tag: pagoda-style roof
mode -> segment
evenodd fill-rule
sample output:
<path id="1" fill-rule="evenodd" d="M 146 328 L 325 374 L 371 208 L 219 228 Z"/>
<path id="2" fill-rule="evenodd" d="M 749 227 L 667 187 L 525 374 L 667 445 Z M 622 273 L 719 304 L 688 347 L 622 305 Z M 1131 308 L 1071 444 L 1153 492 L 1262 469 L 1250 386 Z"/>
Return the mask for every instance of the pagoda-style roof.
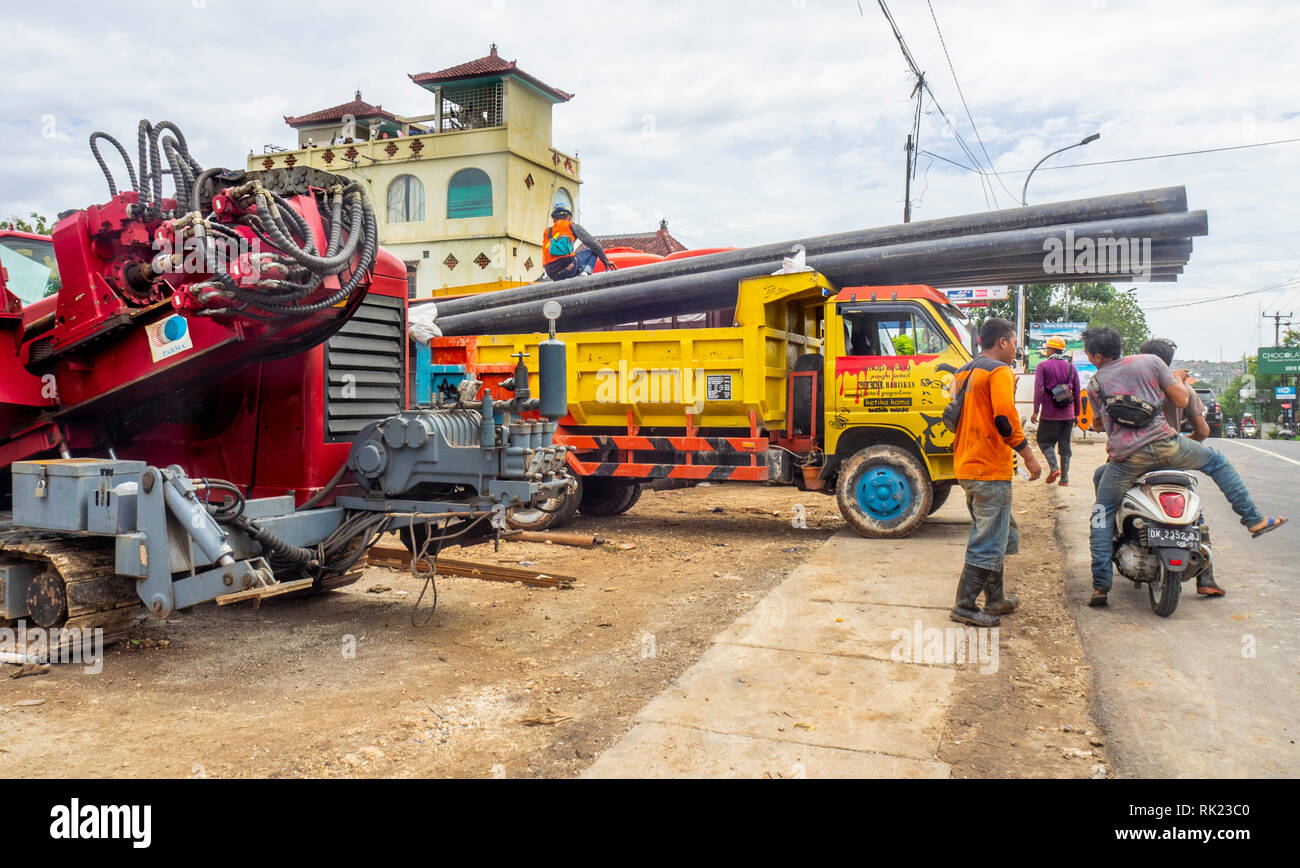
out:
<path id="1" fill-rule="evenodd" d="M 661 220 L 659 230 L 653 232 L 595 236 L 603 248 L 624 247 L 662 256 L 689 249 L 669 233 L 666 220 Z"/>
<path id="2" fill-rule="evenodd" d="M 382 105 L 373 105 L 362 100 L 361 91 L 357 90 L 353 101 L 295 117 L 284 116 L 285 123 L 293 127 L 339 122 L 347 115 L 359 121 L 380 118 L 396 121 L 395 115 L 382 109 Z"/>
<path id="3" fill-rule="evenodd" d="M 495 43 L 490 46 L 490 53 L 486 56 L 438 71 L 415 74 L 409 74 L 409 78 L 415 83 L 427 88 L 435 86 L 469 81 L 480 78 L 514 76 L 546 95 L 556 102 L 568 102 L 574 95 L 546 84 L 533 76 L 518 68 L 517 61 L 506 61 L 498 55 L 497 47 Z"/>

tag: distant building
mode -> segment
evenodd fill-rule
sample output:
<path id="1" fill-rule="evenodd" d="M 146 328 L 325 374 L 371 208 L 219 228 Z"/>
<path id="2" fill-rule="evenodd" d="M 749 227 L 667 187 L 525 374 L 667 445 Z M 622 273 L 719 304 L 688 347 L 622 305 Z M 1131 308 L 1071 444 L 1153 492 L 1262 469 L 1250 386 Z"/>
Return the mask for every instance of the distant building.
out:
<path id="1" fill-rule="evenodd" d="M 659 229 L 655 232 L 615 235 L 595 236 L 603 248 L 623 247 L 663 256 L 688 249 L 687 247 L 669 233 L 666 220 L 661 220 Z"/>
<path id="2" fill-rule="evenodd" d="M 380 242 L 406 263 L 412 297 L 430 297 L 437 289 L 506 281 L 533 281 L 542 273 L 541 241 L 554 201 L 568 201 L 577 213 L 581 180 L 579 160 L 552 147 L 552 106 L 569 101 L 574 95 L 546 84 L 501 58 L 494 43 L 487 56 L 435 72 L 408 75 L 412 81 L 433 95 L 433 113 L 407 118 L 363 100 L 359 90 L 350 102 L 284 119 L 298 133 L 296 150 L 267 147 L 263 155 L 249 155 L 249 169 L 291 168 L 303 164 L 359 179 L 366 185 L 378 218 Z"/>

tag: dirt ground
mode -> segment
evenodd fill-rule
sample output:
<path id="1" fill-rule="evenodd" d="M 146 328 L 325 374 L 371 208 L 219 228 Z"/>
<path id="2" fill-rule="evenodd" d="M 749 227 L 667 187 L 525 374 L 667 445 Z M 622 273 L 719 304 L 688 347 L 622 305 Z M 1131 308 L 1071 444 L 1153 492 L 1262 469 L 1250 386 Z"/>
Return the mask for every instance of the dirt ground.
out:
<path id="1" fill-rule="evenodd" d="M 1066 606 L 1063 579 L 1066 566 L 1054 536 L 1052 518 L 1060 508 L 1043 482 L 1014 485 L 1016 518 L 1021 531 L 1021 553 L 1007 560 L 1006 591 L 1020 598 L 1020 610 L 1001 619 L 998 672 L 991 675 L 980 674 L 974 667 L 961 667 L 938 758 L 950 764 L 953 778 L 1007 777 L 1095 778 L 1110 775 L 1104 739 L 1093 716 L 1092 677 L 1073 618 Z"/>
<path id="2" fill-rule="evenodd" d="M 405 572 L 372 567 L 358 584 L 320 598 L 266 601 L 261 608 L 205 606 L 163 622 L 141 620 L 126 643 L 110 649 L 97 676 L 75 665 L 54 666 L 48 674 L 14 679 L 17 666 L 0 670 L 0 776 L 329 777 L 574 777 L 627 731 L 636 712 L 698 658 L 716 634 L 749 608 L 843 523 L 833 498 L 750 484 L 647 493 L 629 514 L 604 520 L 579 517 L 570 529 L 601 534 L 609 544 L 590 550 L 532 542 L 451 550 L 449 557 L 532 567 L 578 578 L 577 587 L 562 591 L 440 576 L 437 609 L 428 625 L 412 626 L 412 612 L 421 584 Z M 1059 560 L 1049 528 L 1030 528 L 1013 587 L 1026 605 L 1002 630 L 1000 674 L 992 678 L 971 673 L 954 707 L 941 754 L 959 776 L 1091 776 L 1099 759 L 1067 758 L 1066 750 L 1103 750 L 1089 745 L 1088 679 L 1073 626 L 1060 601 Z M 1048 509 L 1046 491 L 1017 505 L 1028 510 Z M 807 529 L 791 527 L 796 504 L 805 505 Z"/>

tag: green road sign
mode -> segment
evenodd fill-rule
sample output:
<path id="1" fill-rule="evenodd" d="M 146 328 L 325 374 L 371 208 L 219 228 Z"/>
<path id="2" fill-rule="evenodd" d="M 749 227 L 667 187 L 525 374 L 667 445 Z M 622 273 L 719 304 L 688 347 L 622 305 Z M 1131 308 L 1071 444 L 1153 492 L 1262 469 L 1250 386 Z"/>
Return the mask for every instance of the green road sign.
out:
<path id="1" fill-rule="evenodd" d="M 1260 348 L 1258 359 L 1258 373 L 1262 375 L 1273 374 L 1295 374 L 1300 373 L 1300 347 L 1284 347 Z"/>

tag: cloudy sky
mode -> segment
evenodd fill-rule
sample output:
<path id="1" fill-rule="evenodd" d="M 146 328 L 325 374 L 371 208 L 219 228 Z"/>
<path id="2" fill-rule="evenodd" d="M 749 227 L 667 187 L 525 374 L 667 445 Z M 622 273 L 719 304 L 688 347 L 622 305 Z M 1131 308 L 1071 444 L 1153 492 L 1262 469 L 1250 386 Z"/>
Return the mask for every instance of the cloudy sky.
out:
<path id="1" fill-rule="evenodd" d="M 249 150 L 294 141 L 282 118 L 351 100 L 353 90 L 399 114 L 428 114 L 434 99 L 405 77 L 483 56 L 494 40 L 503 56 L 576 98 L 555 109 L 555 146 L 583 158 L 582 223 L 597 234 L 649 230 L 664 216 L 675 234 L 693 246 L 745 245 L 900 222 L 903 208 L 903 144 L 912 120 L 911 75 L 875 0 L 748 0 L 744 2 L 585 2 L 502 0 L 277 3 L 224 0 L 74 3 L 47 0 L 8 6 L 0 41 L 7 67 L 1 122 L 0 213 L 55 212 L 104 200 L 106 190 L 85 144 L 97 128 L 132 142 L 139 117 L 177 121 L 204 165 L 242 165 Z M 1138 288 L 1155 332 L 1178 340 L 1183 358 L 1235 358 L 1258 345 L 1264 311 L 1300 311 L 1300 143 L 1167 159 L 1070 168 L 1054 166 L 1300 138 L 1300 4 L 1292 2 L 1141 2 L 1137 0 L 930 0 L 979 135 L 998 176 L 987 187 L 979 175 L 923 154 L 913 192 L 915 220 L 1013 205 L 1029 167 L 1050 151 L 1098 131 L 1101 140 L 1060 155 L 1033 176 L 1030 203 L 1180 184 L 1187 187 L 1190 207 L 1209 211 L 1211 236 L 1200 238 L 1181 282 Z M 894 17 L 948 117 L 983 160 L 925 0 L 888 0 Z M 920 147 L 963 164 L 969 161 L 928 100 Z"/>

